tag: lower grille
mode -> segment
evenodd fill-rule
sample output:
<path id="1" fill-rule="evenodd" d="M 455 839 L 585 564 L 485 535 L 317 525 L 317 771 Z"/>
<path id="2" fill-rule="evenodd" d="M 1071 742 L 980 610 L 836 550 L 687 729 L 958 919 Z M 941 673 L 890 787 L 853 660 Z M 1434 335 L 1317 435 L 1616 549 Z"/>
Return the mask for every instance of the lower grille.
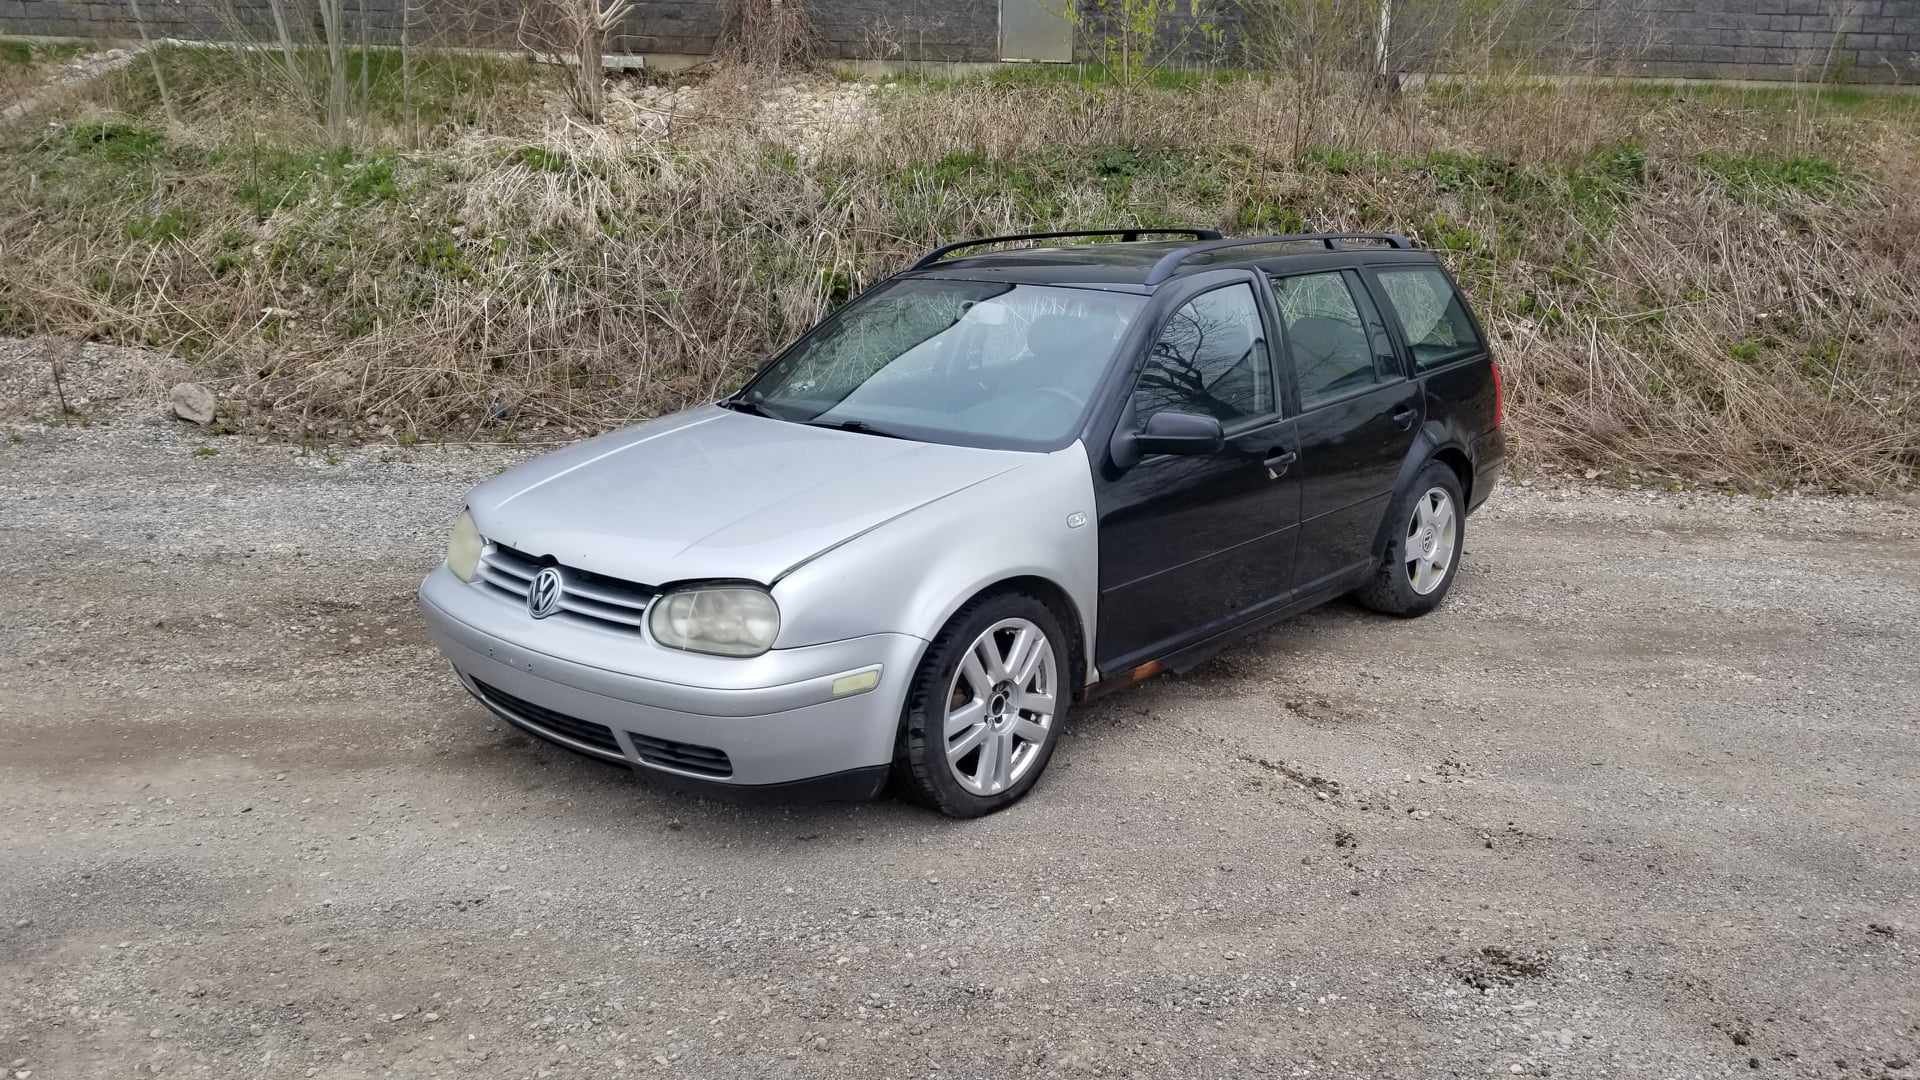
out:
<path id="1" fill-rule="evenodd" d="M 729 756 L 721 750 L 628 732 L 641 759 L 648 763 L 704 775 L 723 777 L 732 775 Z"/>
<path id="2" fill-rule="evenodd" d="M 611 727 L 569 716 L 513 696 L 475 679 L 475 684 L 485 698 L 525 720 L 571 740 L 619 755 L 624 756 Z"/>

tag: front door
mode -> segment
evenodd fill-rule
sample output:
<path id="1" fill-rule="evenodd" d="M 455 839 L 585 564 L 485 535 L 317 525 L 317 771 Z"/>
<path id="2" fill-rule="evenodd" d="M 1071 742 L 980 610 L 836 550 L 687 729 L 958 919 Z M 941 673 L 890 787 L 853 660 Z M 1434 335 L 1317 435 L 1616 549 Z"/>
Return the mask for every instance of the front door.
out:
<path id="1" fill-rule="evenodd" d="M 1276 277 L 1272 282 L 1300 400 L 1299 439 L 1301 498 L 1300 548 L 1292 584 L 1301 597 L 1332 585 L 1340 585 L 1371 562 L 1376 535 L 1392 497 L 1394 481 L 1416 435 L 1423 405 L 1418 384 L 1408 379 L 1381 316 L 1358 274 L 1349 270 Z"/>
<path id="2" fill-rule="evenodd" d="M 1154 412 L 1173 411 L 1215 416 L 1227 434 L 1224 450 L 1212 455 L 1153 455 L 1098 485 L 1100 599 L 1096 660 L 1103 673 L 1119 670 L 1162 655 L 1284 598 L 1289 588 L 1299 512 L 1299 486 L 1288 455 L 1295 450 L 1294 420 L 1284 417 L 1268 345 L 1271 338 L 1253 283 L 1239 282 L 1205 291 L 1178 307 L 1164 324 L 1131 393 L 1128 409 L 1120 422 L 1141 430 Z"/>

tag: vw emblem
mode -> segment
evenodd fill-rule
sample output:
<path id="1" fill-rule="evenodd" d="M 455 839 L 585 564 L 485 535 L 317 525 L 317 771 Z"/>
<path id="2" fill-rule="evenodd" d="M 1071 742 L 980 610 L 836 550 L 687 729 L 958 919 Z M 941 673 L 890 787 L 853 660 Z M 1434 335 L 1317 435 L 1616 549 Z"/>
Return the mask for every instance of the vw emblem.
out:
<path id="1" fill-rule="evenodd" d="M 533 619 L 543 619 L 557 611 L 564 591 L 564 580 L 558 568 L 548 567 L 541 570 L 532 581 L 527 594 L 528 611 Z"/>

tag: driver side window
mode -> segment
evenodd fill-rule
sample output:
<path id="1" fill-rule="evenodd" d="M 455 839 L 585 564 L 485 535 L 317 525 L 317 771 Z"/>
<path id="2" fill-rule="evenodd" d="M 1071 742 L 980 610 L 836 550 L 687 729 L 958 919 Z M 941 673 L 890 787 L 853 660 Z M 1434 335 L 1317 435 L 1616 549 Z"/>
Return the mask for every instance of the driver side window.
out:
<path id="1" fill-rule="evenodd" d="M 1132 392 L 1137 426 L 1143 430 L 1149 418 L 1160 411 L 1176 411 L 1212 416 L 1228 427 L 1241 420 L 1276 412 L 1270 362 L 1257 302 L 1249 285 L 1239 283 L 1205 293 L 1179 308 L 1165 323 Z"/>

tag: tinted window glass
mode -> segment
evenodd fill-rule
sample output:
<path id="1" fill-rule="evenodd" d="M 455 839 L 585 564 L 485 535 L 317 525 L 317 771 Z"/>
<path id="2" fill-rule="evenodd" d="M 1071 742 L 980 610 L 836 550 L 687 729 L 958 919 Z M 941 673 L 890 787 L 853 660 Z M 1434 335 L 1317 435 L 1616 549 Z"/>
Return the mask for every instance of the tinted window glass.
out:
<path id="1" fill-rule="evenodd" d="M 1142 428 L 1156 412 L 1175 411 L 1214 416 L 1228 427 L 1233 421 L 1275 413 L 1271 372 L 1262 323 L 1251 287 L 1243 284 L 1210 291 L 1183 306 L 1168 319 L 1133 390 L 1137 424 Z"/>
<path id="2" fill-rule="evenodd" d="M 1436 268 L 1378 270 L 1377 276 L 1405 332 L 1417 369 L 1426 369 L 1479 351 L 1481 346 L 1470 319 L 1447 277 Z"/>
<path id="3" fill-rule="evenodd" d="M 1040 445 L 1063 439 L 1074 427 L 1142 302 L 1140 297 L 1082 289 L 909 278 L 877 288 L 858 299 L 763 372 L 743 397 L 762 412 L 779 419 L 828 425 L 858 423 L 869 428 L 933 441 Z"/>
<path id="4" fill-rule="evenodd" d="M 1394 375 L 1376 365 L 1374 348 L 1345 275 L 1337 271 L 1280 278 L 1273 283 L 1287 333 L 1287 343 L 1300 387 L 1303 407 L 1340 397 L 1390 379 Z"/>

